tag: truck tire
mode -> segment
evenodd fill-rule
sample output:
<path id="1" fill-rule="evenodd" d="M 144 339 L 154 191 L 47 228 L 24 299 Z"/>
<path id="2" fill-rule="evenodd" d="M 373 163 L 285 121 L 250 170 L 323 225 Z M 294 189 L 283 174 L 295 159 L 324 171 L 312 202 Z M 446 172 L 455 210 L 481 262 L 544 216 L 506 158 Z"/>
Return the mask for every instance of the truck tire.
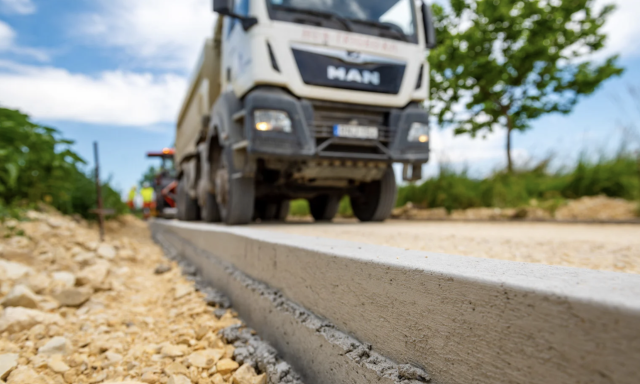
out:
<path id="1" fill-rule="evenodd" d="M 335 195 L 321 195 L 313 198 L 309 200 L 309 204 L 311 213 L 316 222 L 324 222 L 333 220 L 337 213 L 339 208 L 340 201 L 340 197 Z"/>
<path id="2" fill-rule="evenodd" d="M 396 202 L 397 192 L 395 176 L 392 168 L 389 167 L 381 180 L 363 184 L 358 188 L 360 193 L 356 196 L 352 196 L 351 202 L 354 215 L 362 222 L 380 222 L 386 220 L 391 214 Z"/>
<path id="3" fill-rule="evenodd" d="M 259 219 L 264 222 L 273 221 L 285 221 L 288 216 L 290 207 L 290 201 L 288 200 L 272 201 L 268 202 L 263 200 L 256 200 L 255 207 L 255 219 Z"/>
<path id="4" fill-rule="evenodd" d="M 207 193 L 205 204 L 204 206 L 200 208 L 201 216 L 202 221 L 209 223 L 216 223 L 221 221 L 221 219 L 218 205 L 217 200 L 215 194 Z"/>
<path id="5" fill-rule="evenodd" d="M 234 169 L 233 158 L 233 150 L 229 148 L 224 148 L 221 153 L 218 169 L 216 175 L 216 195 L 221 221 L 228 225 L 242 225 L 249 224 L 253 218 L 255 199 L 255 181 L 253 177 L 237 176 L 240 170 Z"/>
<path id="6" fill-rule="evenodd" d="M 156 216 L 159 218 L 164 218 L 164 210 L 166 203 L 164 199 L 164 196 L 158 191 L 156 191 Z"/>
<path id="7" fill-rule="evenodd" d="M 276 220 L 282 222 L 286 221 L 287 217 L 289 216 L 290 206 L 290 200 L 282 200 L 279 205 L 279 208 L 277 213 Z"/>
<path id="8" fill-rule="evenodd" d="M 187 192 L 184 179 L 181 179 L 178 185 L 177 207 L 178 209 L 178 219 L 184 221 L 197 221 L 199 218 L 199 209 L 198 204 L 196 200 L 191 198 Z"/>

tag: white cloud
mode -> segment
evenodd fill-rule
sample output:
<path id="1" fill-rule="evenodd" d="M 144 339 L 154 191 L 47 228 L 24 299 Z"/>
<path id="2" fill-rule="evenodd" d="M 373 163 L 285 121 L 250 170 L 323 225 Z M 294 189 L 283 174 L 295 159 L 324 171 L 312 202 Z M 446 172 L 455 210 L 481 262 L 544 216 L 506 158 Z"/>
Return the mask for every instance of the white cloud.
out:
<path id="1" fill-rule="evenodd" d="M 89 123 L 145 127 L 174 121 L 186 88 L 186 78 L 174 75 L 164 75 L 158 76 L 119 71 L 104 72 L 96 76 L 71 73 L 64 69 L 18 65 L 13 63 L 0 61 L 0 104 L 12 108 L 18 108 L 39 119 L 70 121 Z"/>
<path id="2" fill-rule="evenodd" d="M 81 33 L 90 37 L 93 43 L 122 48 L 130 59 L 136 60 L 138 64 L 148 67 L 178 69 L 189 71 L 193 69 L 205 39 L 212 34 L 214 19 L 210 0 L 98 0 L 98 11 L 81 16 L 79 23 Z"/>
<path id="3" fill-rule="evenodd" d="M 608 39 L 604 51 L 600 56 L 605 57 L 612 54 L 620 54 L 623 56 L 634 56 L 640 54 L 640 23 L 637 22 L 640 15 L 640 0 L 596 0 L 597 7 L 613 3 L 618 7 L 609 18 L 603 29 L 608 33 Z"/>
<path id="4" fill-rule="evenodd" d="M 43 50 L 35 48 L 25 47 L 19 46 L 15 44 L 16 33 L 9 25 L 1 21 L 0 22 L 0 52 L 7 52 L 23 56 L 30 57 L 36 60 L 45 62 L 49 60 L 49 54 Z"/>
<path id="5" fill-rule="evenodd" d="M 7 13 L 21 14 L 23 15 L 32 14 L 36 12 L 36 7 L 31 0 L 0 0 L 0 11 Z"/>
<path id="6" fill-rule="evenodd" d="M 15 37 L 15 33 L 11 27 L 4 22 L 0 21 L 0 51 L 7 50 L 13 45 L 13 41 Z"/>

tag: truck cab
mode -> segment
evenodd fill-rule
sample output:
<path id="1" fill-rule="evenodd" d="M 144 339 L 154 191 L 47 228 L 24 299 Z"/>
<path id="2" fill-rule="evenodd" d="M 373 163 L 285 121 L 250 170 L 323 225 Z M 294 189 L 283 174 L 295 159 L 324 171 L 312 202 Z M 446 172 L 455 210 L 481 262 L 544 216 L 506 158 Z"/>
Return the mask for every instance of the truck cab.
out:
<path id="1" fill-rule="evenodd" d="M 422 105 L 428 94 L 428 51 L 436 42 L 428 5 L 411 0 L 214 0 L 214 9 L 218 14 L 213 39 L 207 41 L 179 117 L 176 154 L 179 169 L 178 216 L 184 220 L 222 221 L 228 224 L 245 224 L 254 219 L 277 220 L 286 218 L 290 199 L 308 198 L 313 217 L 320 221 L 331 220 L 336 214 L 341 196 L 349 195 L 355 216 L 362 221 L 382 221 L 388 217 L 395 203 L 396 181 L 391 164 L 404 163 L 404 180 L 421 179 L 421 166 L 429 160 L 429 115 Z"/>

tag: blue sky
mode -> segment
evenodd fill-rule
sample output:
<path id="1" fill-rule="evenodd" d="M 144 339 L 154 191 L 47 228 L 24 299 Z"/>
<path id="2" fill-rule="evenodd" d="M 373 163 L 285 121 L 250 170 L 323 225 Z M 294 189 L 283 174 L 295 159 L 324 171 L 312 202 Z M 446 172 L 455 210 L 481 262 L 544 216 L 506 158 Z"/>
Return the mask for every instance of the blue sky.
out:
<path id="1" fill-rule="evenodd" d="M 92 159 L 91 145 L 94 140 L 100 141 L 103 172 L 113 177 L 114 184 L 122 190 L 128 189 L 152 162 L 145 158 L 145 152 L 160 149 L 173 143 L 174 123 L 189 77 L 205 38 L 211 33 L 214 18 L 209 0 L 0 0 L 0 105 L 21 110 L 40 122 L 57 128 L 68 138 L 76 140 L 75 150 L 88 160 Z M 533 131 L 515 136 L 516 155 L 522 161 L 542 158 L 552 151 L 557 154 L 559 164 L 572 162 L 583 150 L 595 155 L 602 150 L 612 151 L 620 143 L 621 127 L 634 125 L 640 130 L 640 100 L 630 101 L 629 87 L 640 87 L 640 0 L 612 0 L 619 8 L 606 27 L 610 37 L 604 55 L 619 53 L 627 70 L 623 77 L 609 81 L 594 95 L 583 100 L 570 116 L 547 116 L 535 122 Z M 433 133 L 434 156 L 427 173 L 433 174 L 441 160 L 468 167 L 475 173 L 482 174 L 504 165 L 504 133 L 498 132 L 484 140 L 455 137 L 448 130 Z"/>

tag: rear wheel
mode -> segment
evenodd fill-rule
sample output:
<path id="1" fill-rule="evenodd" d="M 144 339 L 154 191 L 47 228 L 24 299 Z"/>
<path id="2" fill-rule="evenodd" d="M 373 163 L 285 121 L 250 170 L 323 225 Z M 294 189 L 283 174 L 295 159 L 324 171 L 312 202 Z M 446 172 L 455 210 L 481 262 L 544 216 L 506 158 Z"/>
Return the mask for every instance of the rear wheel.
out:
<path id="1" fill-rule="evenodd" d="M 253 177 L 245 177 L 240 174 L 240 170 L 235 169 L 233 162 L 233 151 L 229 148 L 224 148 L 221 152 L 221 156 L 218 169 L 216 175 L 216 198 L 218 205 L 221 220 L 228 225 L 241 225 L 250 223 L 254 212 L 255 188 L 255 182 Z"/>
<path id="2" fill-rule="evenodd" d="M 362 222 L 378 222 L 386 220 L 390 215 L 395 205 L 397 194 L 395 175 L 392 168 L 388 168 L 381 180 L 363 184 L 359 188 L 359 193 L 351 197 L 351 202 L 354 215 Z"/>
<path id="3" fill-rule="evenodd" d="M 338 211 L 340 202 L 340 197 L 333 195 L 321 195 L 313 198 L 309 200 L 309 204 L 311 213 L 315 221 L 331 221 L 336 215 Z"/>
<path id="4" fill-rule="evenodd" d="M 177 207 L 178 209 L 178 219 L 184 221 L 197 221 L 199 218 L 199 208 L 196 200 L 191 198 L 188 193 L 186 189 L 185 180 L 181 179 L 178 185 Z"/>
<path id="5" fill-rule="evenodd" d="M 218 205 L 217 200 L 215 195 L 208 192 L 205 201 L 205 205 L 200 209 L 202 221 L 210 223 L 220 222 L 221 219 Z"/>
<path id="6" fill-rule="evenodd" d="M 256 200 L 255 207 L 255 218 L 264 221 L 285 221 L 288 216 L 289 212 L 290 204 L 289 200 L 272 201 Z"/>

